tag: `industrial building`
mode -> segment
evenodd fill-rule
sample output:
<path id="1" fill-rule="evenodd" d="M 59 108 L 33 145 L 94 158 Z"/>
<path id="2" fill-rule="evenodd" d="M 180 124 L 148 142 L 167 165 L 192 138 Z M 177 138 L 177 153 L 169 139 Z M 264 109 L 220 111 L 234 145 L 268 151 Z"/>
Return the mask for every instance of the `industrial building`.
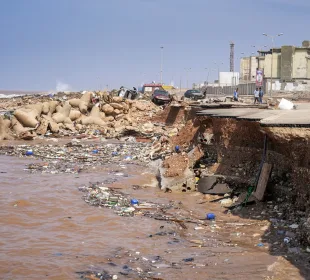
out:
<path id="1" fill-rule="evenodd" d="M 283 46 L 280 48 L 276 48 L 266 51 L 258 51 L 258 56 L 245 57 L 241 58 L 240 65 L 240 83 L 255 82 L 256 78 L 256 70 L 258 69 L 263 70 L 265 79 L 269 85 L 272 77 L 273 83 L 273 88 L 277 90 L 289 90 L 310 88 L 310 41 L 304 41 L 301 47 L 289 46 Z"/>

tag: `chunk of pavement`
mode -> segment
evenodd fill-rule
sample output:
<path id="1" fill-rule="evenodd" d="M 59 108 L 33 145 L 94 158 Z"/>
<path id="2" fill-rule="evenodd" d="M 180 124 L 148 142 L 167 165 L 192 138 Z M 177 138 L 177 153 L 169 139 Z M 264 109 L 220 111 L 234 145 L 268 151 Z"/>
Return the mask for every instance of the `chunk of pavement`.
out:
<path id="1" fill-rule="evenodd" d="M 231 193 L 232 191 L 227 184 L 223 183 L 225 184 L 217 184 L 212 188 L 207 191 L 206 194 L 217 195 L 225 195 L 227 193 Z"/>
<path id="2" fill-rule="evenodd" d="M 210 177 L 205 177 L 201 178 L 198 182 L 198 191 L 204 194 L 206 194 L 208 190 L 210 190 L 217 182 L 217 178 L 214 176 L 208 176 Z"/>

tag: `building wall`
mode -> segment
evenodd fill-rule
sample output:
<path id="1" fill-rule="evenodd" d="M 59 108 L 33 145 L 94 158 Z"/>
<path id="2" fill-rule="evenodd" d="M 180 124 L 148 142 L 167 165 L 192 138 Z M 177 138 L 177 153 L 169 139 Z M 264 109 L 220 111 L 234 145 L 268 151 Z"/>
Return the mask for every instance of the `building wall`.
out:
<path id="1" fill-rule="evenodd" d="M 273 53 L 273 72 L 272 75 L 274 79 L 276 78 L 280 79 L 281 75 L 281 53 Z M 270 54 L 269 54 L 265 56 L 265 58 L 264 73 L 266 78 L 271 78 L 271 64 L 272 55 Z"/>
<path id="2" fill-rule="evenodd" d="M 283 46 L 281 49 L 281 80 L 286 81 L 292 81 L 293 77 L 293 61 L 295 50 L 296 49 L 292 46 Z"/>
<path id="3" fill-rule="evenodd" d="M 258 68 L 262 70 L 264 70 L 265 66 L 265 57 L 258 57 L 259 63 L 258 64 Z"/>
<path id="4" fill-rule="evenodd" d="M 245 81 L 248 80 L 249 80 L 250 63 L 250 58 L 248 57 L 243 57 L 242 59 L 241 57 L 240 64 L 240 79 Z"/>
<path id="5" fill-rule="evenodd" d="M 258 62 L 257 57 L 253 56 L 252 58 L 251 56 L 251 63 L 250 67 L 251 77 L 250 81 L 256 81 L 256 73 L 258 66 Z"/>
<path id="6" fill-rule="evenodd" d="M 220 72 L 219 75 L 219 82 L 220 86 L 225 86 L 238 85 L 239 83 L 239 73 L 237 72 Z"/>
<path id="7" fill-rule="evenodd" d="M 296 49 L 295 53 L 293 57 L 293 78 L 296 79 L 304 79 L 308 78 L 308 68 L 307 63 L 308 65 L 307 53 L 307 49 Z"/>

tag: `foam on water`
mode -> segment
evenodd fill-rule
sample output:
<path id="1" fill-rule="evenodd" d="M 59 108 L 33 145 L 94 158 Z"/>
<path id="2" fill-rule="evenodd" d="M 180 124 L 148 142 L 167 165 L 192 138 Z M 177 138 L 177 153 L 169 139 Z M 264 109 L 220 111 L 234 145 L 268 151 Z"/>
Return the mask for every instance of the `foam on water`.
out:
<path id="1" fill-rule="evenodd" d="M 0 98 L 9 98 L 18 97 L 26 94 L 0 94 Z"/>

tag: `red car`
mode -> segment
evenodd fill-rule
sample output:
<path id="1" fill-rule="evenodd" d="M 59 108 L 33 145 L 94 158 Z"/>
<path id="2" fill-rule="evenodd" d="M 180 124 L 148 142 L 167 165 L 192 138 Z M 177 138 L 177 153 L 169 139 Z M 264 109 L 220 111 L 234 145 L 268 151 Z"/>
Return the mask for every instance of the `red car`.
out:
<path id="1" fill-rule="evenodd" d="M 158 105 L 163 105 L 171 102 L 171 98 L 170 93 L 164 90 L 155 90 L 153 94 L 152 95 L 152 102 Z"/>

